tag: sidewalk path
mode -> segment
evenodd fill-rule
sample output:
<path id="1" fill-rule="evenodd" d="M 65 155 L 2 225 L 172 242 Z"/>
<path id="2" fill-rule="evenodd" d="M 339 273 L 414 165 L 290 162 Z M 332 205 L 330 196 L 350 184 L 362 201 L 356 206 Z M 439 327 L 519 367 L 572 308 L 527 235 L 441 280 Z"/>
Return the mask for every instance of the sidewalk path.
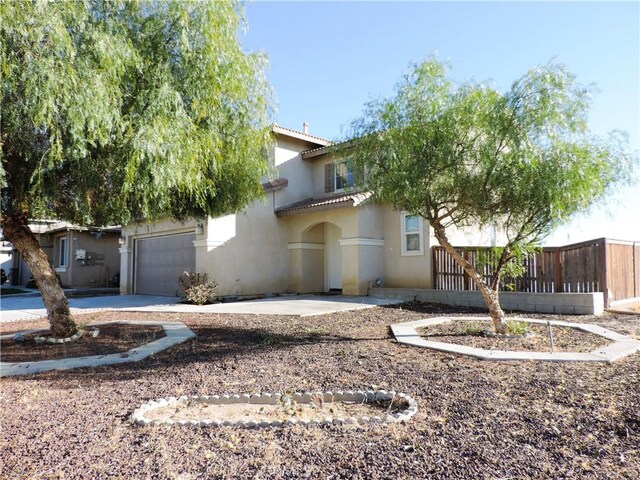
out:
<path id="1" fill-rule="evenodd" d="M 193 305 L 179 304 L 176 297 L 136 295 L 120 295 L 116 296 L 106 296 L 75 298 L 69 299 L 72 313 L 83 313 L 103 309 L 110 309 L 126 311 L 166 312 L 189 313 L 227 313 L 284 315 L 303 316 L 324 314 L 340 311 L 351 310 L 398 303 L 398 299 L 389 299 L 369 297 L 320 296 L 316 295 L 304 295 L 226 303 L 199 306 Z M 47 315 L 41 297 L 2 297 L 0 301 L 0 323 L 43 317 Z"/>

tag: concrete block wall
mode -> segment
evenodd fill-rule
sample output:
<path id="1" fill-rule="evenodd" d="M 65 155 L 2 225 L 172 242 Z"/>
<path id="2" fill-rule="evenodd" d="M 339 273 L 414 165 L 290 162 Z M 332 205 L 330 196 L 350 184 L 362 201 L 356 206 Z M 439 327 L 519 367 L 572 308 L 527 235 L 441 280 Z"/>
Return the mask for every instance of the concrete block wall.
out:
<path id="1" fill-rule="evenodd" d="M 500 292 L 500 302 L 503 309 L 532 312 L 578 315 L 598 315 L 604 312 L 604 297 L 602 292 L 582 293 L 539 293 L 517 292 Z M 486 308 L 484 300 L 478 291 L 460 291 L 408 288 L 373 288 L 368 291 L 370 296 L 382 298 L 398 298 L 408 301 L 416 300 L 420 301 L 453 305 Z"/>

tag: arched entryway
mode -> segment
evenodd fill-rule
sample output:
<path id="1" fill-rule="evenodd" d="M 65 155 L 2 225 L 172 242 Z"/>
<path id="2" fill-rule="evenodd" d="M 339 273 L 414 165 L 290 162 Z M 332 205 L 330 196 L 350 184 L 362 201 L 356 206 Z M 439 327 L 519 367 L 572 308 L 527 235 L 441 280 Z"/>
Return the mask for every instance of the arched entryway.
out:
<path id="1" fill-rule="evenodd" d="M 312 293 L 332 291 L 341 291 L 343 286 L 342 275 L 342 249 L 340 243 L 342 236 L 342 229 L 331 222 L 322 222 L 313 225 L 304 230 L 300 237 L 300 242 L 289 243 L 289 247 L 292 270 L 292 281 L 296 290 L 302 293 Z"/>

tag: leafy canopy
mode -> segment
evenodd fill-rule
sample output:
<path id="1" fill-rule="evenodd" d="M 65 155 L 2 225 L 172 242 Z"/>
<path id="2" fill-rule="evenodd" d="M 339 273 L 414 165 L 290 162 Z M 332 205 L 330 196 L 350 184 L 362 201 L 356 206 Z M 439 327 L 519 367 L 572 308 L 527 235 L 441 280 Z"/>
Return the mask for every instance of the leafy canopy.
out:
<path id="1" fill-rule="evenodd" d="M 413 67 L 398 85 L 392 98 L 371 101 L 366 107 L 363 116 L 352 123 L 350 157 L 367 173 L 364 186 L 372 191 L 379 201 L 426 218 L 436 230 L 454 226 L 495 224 L 508 235 L 508 248 L 537 243 L 556 227 L 575 213 L 586 209 L 603 197 L 611 185 L 629 175 L 630 157 L 625 148 L 626 136 L 613 132 L 606 141 L 591 136 L 586 125 L 590 102 L 590 89 L 578 84 L 574 76 L 561 65 L 551 63 L 531 70 L 502 93 L 480 83 L 454 84 L 447 76 L 447 67 L 433 58 Z"/>
<path id="2" fill-rule="evenodd" d="M 259 179 L 266 167 L 263 153 L 268 146 L 271 92 L 265 79 L 266 60 L 262 55 L 243 52 L 236 39 L 244 14 L 239 2 L 101 1 L 54 2 L 26 1 L 0 3 L 2 110 L 1 118 L 3 214 L 55 217 L 82 224 L 125 223 L 133 219 L 153 219 L 166 214 L 179 219 L 191 216 L 200 217 L 237 211 L 261 193 Z"/>

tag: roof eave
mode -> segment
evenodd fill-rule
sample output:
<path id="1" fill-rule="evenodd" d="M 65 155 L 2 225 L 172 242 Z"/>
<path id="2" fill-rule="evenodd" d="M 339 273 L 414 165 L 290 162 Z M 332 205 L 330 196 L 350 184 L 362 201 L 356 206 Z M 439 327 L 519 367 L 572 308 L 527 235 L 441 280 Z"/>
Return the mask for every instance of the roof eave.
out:
<path id="1" fill-rule="evenodd" d="M 333 143 L 331 141 L 310 135 L 290 129 L 274 124 L 272 127 L 272 132 L 301 140 L 318 145 L 322 147 L 331 145 Z"/>
<path id="2" fill-rule="evenodd" d="M 348 208 L 356 206 L 354 200 L 346 200 L 343 202 L 335 203 L 323 205 L 302 207 L 290 209 L 291 210 L 276 211 L 276 216 L 280 217 L 289 216 L 303 215 L 311 213 L 320 211 L 324 211 L 342 208 Z"/>

